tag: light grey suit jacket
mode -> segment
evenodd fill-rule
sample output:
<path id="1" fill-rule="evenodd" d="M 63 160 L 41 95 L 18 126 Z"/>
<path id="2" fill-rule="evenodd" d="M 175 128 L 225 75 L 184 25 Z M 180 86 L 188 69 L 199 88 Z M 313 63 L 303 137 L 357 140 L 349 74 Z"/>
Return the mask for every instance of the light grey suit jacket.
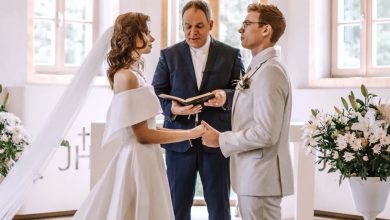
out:
<path id="1" fill-rule="evenodd" d="M 264 50 L 254 57 L 251 64 L 251 69 L 246 75 L 249 79 L 250 87 L 242 91 L 236 90 L 233 100 L 232 119 L 232 131 L 224 132 L 220 134 L 219 141 L 221 150 L 225 157 L 230 157 L 230 165 L 232 185 L 234 190 L 238 195 L 261 196 L 285 196 L 293 194 L 293 178 L 291 160 L 289 150 L 289 131 L 291 111 L 291 88 L 288 76 L 277 56 L 277 51 L 272 47 Z"/>

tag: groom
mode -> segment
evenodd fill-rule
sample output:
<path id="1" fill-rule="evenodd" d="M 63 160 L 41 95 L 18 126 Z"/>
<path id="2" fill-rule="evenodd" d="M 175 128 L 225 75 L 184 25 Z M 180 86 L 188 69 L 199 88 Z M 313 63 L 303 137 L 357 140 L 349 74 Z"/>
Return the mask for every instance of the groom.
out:
<path id="1" fill-rule="evenodd" d="M 291 89 L 288 76 L 278 57 L 277 52 L 274 47 L 275 44 L 284 32 L 286 26 L 284 17 L 277 7 L 272 5 L 250 4 L 247 9 L 247 15 L 239 32 L 241 36 L 241 43 L 244 48 L 250 49 L 253 57 L 246 76 L 238 83 L 233 101 L 232 131 L 220 133 L 205 122 L 201 122 L 209 129 L 202 137 L 203 143 L 211 147 L 219 147 L 225 157 L 230 157 L 232 186 L 237 194 L 241 213 L 243 220 L 281 220 L 281 197 L 293 194 L 293 182 L 291 162 L 289 152 L 289 129 L 291 110 Z"/>

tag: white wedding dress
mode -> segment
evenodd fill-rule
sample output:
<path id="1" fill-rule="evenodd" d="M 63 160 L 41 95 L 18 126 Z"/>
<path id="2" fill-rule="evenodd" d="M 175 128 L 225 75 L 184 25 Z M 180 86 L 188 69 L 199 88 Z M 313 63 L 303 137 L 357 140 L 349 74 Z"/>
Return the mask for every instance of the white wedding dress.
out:
<path id="1" fill-rule="evenodd" d="M 141 144 L 137 141 L 132 129 L 131 125 L 147 120 L 148 126 L 155 129 L 155 116 L 161 113 L 161 107 L 152 87 L 146 84 L 140 76 L 137 76 L 140 83 L 141 87 L 136 89 L 125 91 L 117 94 L 113 97 L 107 119 L 104 136 L 102 142 L 102 147 L 113 147 L 114 144 L 121 144 L 120 148 L 111 161 L 105 171 L 102 177 L 92 190 L 88 197 L 74 217 L 77 220 L 83 219 L 92 220 L 169 220 L 174 218 L 165 166 L 159 144 Z"/>

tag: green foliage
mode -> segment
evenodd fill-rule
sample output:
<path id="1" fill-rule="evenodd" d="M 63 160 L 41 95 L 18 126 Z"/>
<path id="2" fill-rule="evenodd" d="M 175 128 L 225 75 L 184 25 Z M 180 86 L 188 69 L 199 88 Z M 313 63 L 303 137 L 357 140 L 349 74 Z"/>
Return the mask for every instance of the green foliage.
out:
<path id="1" fill-rule="evenodd" d="M 7 111 L 7 107 L 9 98 L 9 93 L 7 92 L 1 105 L 0 106 L 0 112 L 5 111 Z M 0 83 L 0 96 L 3 91 L 3 87 Z"/>

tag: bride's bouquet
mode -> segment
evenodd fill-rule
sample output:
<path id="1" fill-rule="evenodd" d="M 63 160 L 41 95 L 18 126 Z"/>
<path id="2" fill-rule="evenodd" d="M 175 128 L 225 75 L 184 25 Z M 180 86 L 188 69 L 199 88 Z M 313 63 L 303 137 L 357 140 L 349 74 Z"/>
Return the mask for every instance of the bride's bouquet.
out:
<path id="1" fill-rule="evenodd" d="M 10 169 L 15 163 L 19 158 L 22 152 L 29 143 L 29 136 L 26 131 L 22 124 L 20 119 L 12 113 L 7 112 L 6 108 L 9 94 L 7 93 L 4 100 L 2 105 L 0 107 L 0 182 L 8 173 Z M 0 95 L 2 91 L 1 84 L 0 87 Z"/>

